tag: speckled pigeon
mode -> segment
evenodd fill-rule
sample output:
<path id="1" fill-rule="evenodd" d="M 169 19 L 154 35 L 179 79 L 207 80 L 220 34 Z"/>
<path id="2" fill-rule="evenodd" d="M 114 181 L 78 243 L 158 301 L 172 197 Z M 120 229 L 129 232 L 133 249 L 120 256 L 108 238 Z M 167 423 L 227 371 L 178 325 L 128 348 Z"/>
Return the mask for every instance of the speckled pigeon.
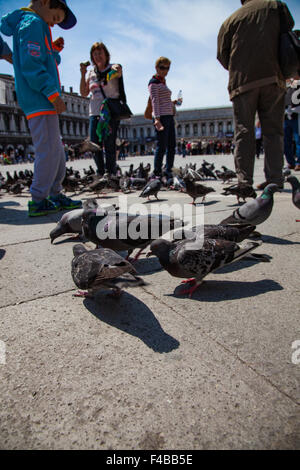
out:
<path id="1" fill-rule="evenodd" d="M 111 249 L 103 248 L 88 251 L 83 245 L 78 244 L 73 247 L 74 257 L 71 266 L 71 273 L 74 282 L 79 289 L 83 289 L 86 291 L 80 291 L 74 296 L 91 296 L 99 290 L 107 288 L 112 288 L 115 295 L 121 295 L 121 288 L 130 287 L 137 287 L 145 284 L 141 277 L 136 276 L 136 271 L 130 262 L 127 261 Z"/>
<path id="2" fill-rule="evenodd" d="M 225 240 L 208 239 L 202 238 L 200 244 L 198 239 L 192 241 L 186 240 L 176 242 L 172 242 L 162 239 L 153 241 L 150 246 L 150 251 L 147 256 L 153 254 L 157 256 L 163 268 L 167 270 L 171 276 L 188 279 L 182 283 L 189 283 L 193 286 L 180 293 L 182 294 L 189 293 L 191 298 L 193 293 L 202 282 L 203 278 L 212 272 L 221 267 L 238 260 L 245 256 L 260 245 L 262 242 L 245 242 L 241 244 Z"/>

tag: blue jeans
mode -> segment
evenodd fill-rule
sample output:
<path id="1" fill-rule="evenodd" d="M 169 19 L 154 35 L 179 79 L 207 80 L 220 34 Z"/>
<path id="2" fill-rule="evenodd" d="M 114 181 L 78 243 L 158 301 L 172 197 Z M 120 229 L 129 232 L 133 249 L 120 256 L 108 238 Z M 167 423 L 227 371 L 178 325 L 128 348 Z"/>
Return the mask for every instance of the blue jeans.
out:
<path id="1" fill-rule="evenodd" d="M 116 140 L 119 121 L 111 119 L 110 124 L 112 128 L 112 133 L 104 140 L 105 158 L 105 165 L 104 167 L 103 149 L 95 153 L 94 158 L 97 168 L 97 173 L 103 175 L 106 171 L 111 174 L 116 174 Z M 90 140 L 94 143 L 98 144 L 101 148 L 103 144 L 99 144 L 99 139 L 96 133 L 96 131 L 99 119 L 99 116 L 90 116 L 90 123 L 89 130 Z"/>
<path id="2" fill-rule="evenodd" d="M 285 118 L 284 127 L 284 151 L 287 162 L 290 166 L 300 165 L 300 139 L 298 125 L 298 116 L 290 120 Z M 295 159 L 293 145 L 293 137 L 296 145 L 296 161 Z"/>
<path id="3" fill-rule="evenodd" d="M 164 131 L 159 131 L 155 130 L 156 139 L 157 143 L 155 154 L 154 163 L 154 171 L 155 175 L 160 175 L 162 170 L 162 166 L 163 158 L 166 151 L 166 169 L 167 173 L 171 174 L 174 163 L 175 149 L 176 143 L 175 132 L 174 117 L 170 115 L 160 117 L 161 124 L 164 126 Z"/>

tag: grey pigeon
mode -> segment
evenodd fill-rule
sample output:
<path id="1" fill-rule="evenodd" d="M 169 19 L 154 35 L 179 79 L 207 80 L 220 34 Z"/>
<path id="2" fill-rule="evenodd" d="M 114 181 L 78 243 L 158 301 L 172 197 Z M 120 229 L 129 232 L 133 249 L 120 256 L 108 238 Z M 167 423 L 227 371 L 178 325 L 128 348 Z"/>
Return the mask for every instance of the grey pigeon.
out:
<path id="1" fill-rule="evenodd" d="M 245 224 L 258 225 L 264 222 L 270 215 L 272 211 L 274 201 L 273 194 L 278 191 L 281 192 L 281 191 L 277 185 L 272 183 L 272 184 L 267 185 L 263 192 L 260 196 L 253 200 L 247 202 L 233 212 L 233 214 L 220 222 L 220 223 L 224 225 L 231 224 Z"/>
<path id="2" fill-rule="evenodd" d="M 83 212 L 83 231 L 85 236 L 97 246 L 101 245 L 103 247 L 110 248 L 117 251 L 128 251 L 128 256 L 136 249 L 140 250 L 133 260 L 137 260 L 143 249 L 153 241 L 172 229 L 185 225 L 180 219 L 175 219 L 162 214 L 135 215 L 117 212 L 109 214 L 105 213 L 101 214 L 96 214 L 91 209 Z"/>
<path id="3" fill-rule="evenodd" d="M 292 200 L 294 205 L 299 209 L 300 209 L 300 183 L 298 179 L 294 176 L 289 176 L 287 179 L 287 181 L 291 184 L 292 188 Z M 299 220 L 296 221 L 299 222 Z"/>
<path id="4" fill-rule="evenodd" d="M 241 244 L 225 240 L 208 239 L 204 238 L 200 244 L 198 239 L 194 240 L 185 240 L 176 242 L 172 242 L 162 239 L 153 241 L 150 246 L 150 252 L 147 256 L 153 254 L 157 256 L 163 268 L 167 270 L 171 276 L 188 279 L 183 283 L 190 283 L 194 285 L 181 294 L 189 293 L 191 298 L 193 293 L 202 282 L 204 277 L 210 273 L 221 267 L 238 260 L 245 256 L 260 245 L 262 242 L 245 242 Z"/>
<path id="5" fill-rule="evenodd" d="M 83 204 L 83 208 L 79 209 L 72 210 L 64 214 L 59 221 L 56 226 L 50 233 L 51 243 L 57 238 L 63 234 L 67 233 L 71 233 L 82 234 L 82 215 L 84 210 L 91 209 L 96 209 L 98 206 L 97 200 L 92 198 L 87 200 Z"/>
<path id="6" fill-rule="evenodd" d="M 205 238 L 214 239 L 221 239 L 235 242 L 237 243 L 242 241 L 249 237 L 250 234 L 254 231 L 256 227 L 250 224 L 232 225 L 210 224 L 206 224 L 203 226 L 194 226 L 188 230 L 184 228 L 179 230 L 176 230 L 173 234 L 173 240 L 186 239 L 192 239 L 196 237 L 198 233 L 203 234 Z"/>
<path id="7" fill-rule="evenodd" d="M 136 271 L 132 264 L 110 249 L 102 248 L 88 251 L 82 244 L 76 244 L 73 248 L 74 257 L 71 266 L 71 272 L 73 280 L 77 287 L 86 291 L 77 293 L 76 296 L 91 296 L 100 289 L 112 288 L 115 295 L 121 295 L 121 289 L 127 287 L 135 287 L 145 285 L 144 281 L 140 277 L 136 276 Z"/>
<path id="8" fill-rule="evenodd" d="M 155 179 L 150 181 L 149 181 L 143 189 L 141 195 L 140 193 L 139 197 L 147 197 L 149 201 L 149 199 L 151 195 L 154 195 L 157 200 L 158 200 L 157 194 L 161 188 L 161 183 L 159 179 Z"/>
<path id="9" fill-rule="evenodd" d="M 82 216 L 85 210 L 89 210 L 88 209 L 96 211 L 99 206 L 96 199 L 91 198 L 83 202 L 83 208 L 70 211 L 64 214 L 59 221 L 56 226 L 50 233 L 51 243 L 53 243 L 55 239 L 62 235 L 66 233 L 82 234 Z M 100 205 L 101 211 L 108 211 L 117 209 L 115 205 L 107 204 Z"/>

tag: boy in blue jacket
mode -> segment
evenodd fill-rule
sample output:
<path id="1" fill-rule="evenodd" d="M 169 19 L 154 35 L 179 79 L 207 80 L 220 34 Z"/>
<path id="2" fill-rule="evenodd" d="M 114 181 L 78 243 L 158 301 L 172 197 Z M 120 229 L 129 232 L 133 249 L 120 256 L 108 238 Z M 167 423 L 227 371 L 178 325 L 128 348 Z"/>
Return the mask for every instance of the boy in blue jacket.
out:
<path id="1" fill-rule="evenodd" d="M 26 115 L 35 150 L 34 178 L 30 189 L 32 201 L 28 202 L 28 216 L 39 216 L 55 212 L 61 209 L 72 209 L 81 207 L 81 201 L 74 201 L 62 194 L 62 182 L 65 176 L 65 155 L 63 146 L 61 141 L 58 115 L 65 111 L 65 104 L 61 97 L 61 89 L 57 66 L 60 62 L 60 57 L 58 52 L 62 50 L 64 42 L 61 37 L 52 43 L 51 28 L 57 23 L 62 29 L 69 29 L 76 24 L 76 18 L 67 5 L 65 0 L 32 0 L 28 8 L 22 8 L 6 15 L 1 20 L 1 32 L 9 36 L 13 36 L 13 60 L 16 91 L 19 104 Z"/>

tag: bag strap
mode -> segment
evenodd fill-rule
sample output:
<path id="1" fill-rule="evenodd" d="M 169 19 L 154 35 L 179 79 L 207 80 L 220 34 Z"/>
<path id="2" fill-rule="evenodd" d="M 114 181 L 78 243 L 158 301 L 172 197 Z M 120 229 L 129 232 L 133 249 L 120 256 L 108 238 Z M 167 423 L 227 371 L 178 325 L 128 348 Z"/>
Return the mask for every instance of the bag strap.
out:
<path id="1" fill-rule="evenodd" d="M 127 100 L 124 87 L 123 75 L 123 73 L 119 79 L 118 78 L 119 82 L 119 96 L 120 100 L 124 102 L 125 104 L 127 101 Z"/>

